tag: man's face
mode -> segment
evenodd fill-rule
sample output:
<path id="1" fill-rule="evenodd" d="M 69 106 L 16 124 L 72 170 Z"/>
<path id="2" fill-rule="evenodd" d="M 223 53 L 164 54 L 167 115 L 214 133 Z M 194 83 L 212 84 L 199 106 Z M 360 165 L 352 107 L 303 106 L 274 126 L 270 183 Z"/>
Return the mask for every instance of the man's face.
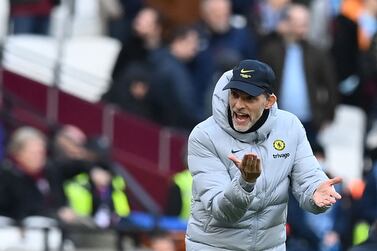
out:
<path id="1" fill-rule="evenodd" d="M 309 20 L 310 18 L 308 10 L 303 7 L 299 6 L 297 7 L 292 7 L 292 8 L 289 12 L 288 22 L 290 35 L 296 40 L 306 39 L 309 29 Z"/>
<path id="2" fill-rule="evenodd" d="M 229 103 L 231 115 L 232 120 L 234 128 L 235 129 L 240 132 L 245 132 L 249 130 L 256 122 L 261 116 L 265 108 L 267 107 L 268 103 L 267 97 L 263 94 L 255 97 L 235 89 L 231 89 L 229 93 Z"/>
<path id="3" fill-rule="evenodd" d="M 40 172 L 43 169 L 46 162 L 46 146 L 45 142 L 41 139 L 37 138 L 32 138 L 34 139 L 29 139 L 25 141 L 23 147 L 15 154 L 15 158 L 22 166 L 28 173 L 32 173 L 32 174 Z"/>
<path id="4" fill-rule="evenodd" d="M 197 32 L 193 30 L 188 33 L 184 37 L 180 38 L 179 38 L 175 41 L 173 46 L 174 46 L 175 55 L 182 60 L 186 62 L 186 61 L 190 61 L 191 59 L 195 57 L 199 49 L 199 36 Z"/>
<path id="5" fill-rule="evenodd" d="M 214 31 L 218 33 L 222 33 L 226 32 L 229 28 L 229 22 L 231 14 L 231 4 L 229 0 L 208 0 L 203 2 L 202 9 L 202 17 L 209 27 Z"/>
<path id="6" fill-rule="evenodd" d="M 146 8 L 142 10 L 141 10 L 135 18 L 133 23 L 133 27 L 139 36 L 143 37 L 148 37 L 152 34 L 153 34 L 160 29 L 159 28 L 157 20 L 157 13 L 152 9 Z"/>

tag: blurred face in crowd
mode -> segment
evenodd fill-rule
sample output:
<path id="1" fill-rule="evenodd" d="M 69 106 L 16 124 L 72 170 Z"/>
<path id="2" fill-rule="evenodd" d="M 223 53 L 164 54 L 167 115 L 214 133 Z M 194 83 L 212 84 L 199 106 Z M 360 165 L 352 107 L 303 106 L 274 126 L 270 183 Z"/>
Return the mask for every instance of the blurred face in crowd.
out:
<path id="1" fill-rule="evenodd" d="M 133 81 L 130 86 L 130 92 L 135 99 L 140 100 L 144 99 L 147 94 L 149 90 L 149 84 L 142 81 L 136 80 L 138 81 Z"/>
<path id="2" fill-rule="evenodd" d="M 183 61 L 188 61 L 192 59 L 197 54 L 199 47 L 199 38 L 198 33 L 194 30 L 192 30 L 188 32 L 188 33 L 181 37 L 176 38 L 172 43 L 171 47 L 174 55 L 179 58 Z"/>
<path id="3" fill-rule="evenodd" d="M 286 19 L 287 24 L 286 29 L 287 27 L 287 36 L 290 40 L 295 41 L 306 39 L 309 29 L 309 18 L 310 18 L 308 9 L 304 6 L 298 5 L 294 5 L 289 9 L 288 14 L 287 21 Z"/>
<path id="4" fill-rule="evenodd" d="M 78 127 L 70 125 L 66 125 L 61 131 L 58 135 L 56 141 L 57 147 L 63 156 L 73 159 L 81 159 L 85 158 L 86 152 L 83 146 L 86 140 L 86 135 Z"/>
<path id="5" fill-rule="evenodd" d="M 99 188 L 107 187 L 111 182 L 111 174 L 105 170 L 100 167 L 95 167 L 91 170 L 90 174 L 93 181 L 96 187 Z"/>
<path id="6" fill-rule="evenodd" d="M 169 238 L 158 238 L 154 240 L 153 240 L 151 244 L 151 250 L 156 251 L 173 251 L 177 250 L 175 248 L 174 242 Z"/>
<path id="7" fill-rule="evenodd" d="M 27 173 L 34 174 L 40 172 L 44 168 L 46 161 L 46 145 L 43 139 L 36 138 L 30 138 L 25 140 L 22 145 L 19 149 L 14 155 L 15 159 L 20 163 Z"/>
<path id="8" fill-rule="evenodd" d="M 201 5 L 202 17 L 203 19 L 211 29 L 215 32 L 220 33 L 224 33 L 228 31 L 230 26 L 231 6 L 231 4 L 229 0 L 203 0 L 202 7 Z"/>
<path id="9" fill-rule="evenodd" d="M 160 34 L 161 30 L 161 28 L 158 21 L 158 13 L 154 10 L 150 8 L 143 8 L 137 15 L 134 20 L 133 27 L 137 34 L 143 38 L 148 38 L 152 36 L 156 36 Z"/>
<path id="10" fill-rule="evenodd" d="M 276 100 L 276 96 L 272 94 L 268 97 L 264 94 L 255 97 L 236 89 L 231 89 L 229 93 L 229 103 L 230 111 L 234 129 L 240 132 L 245 132 L 249 130 L 258 120 L 262 115 L 264 110 L 272 107 Z"/>

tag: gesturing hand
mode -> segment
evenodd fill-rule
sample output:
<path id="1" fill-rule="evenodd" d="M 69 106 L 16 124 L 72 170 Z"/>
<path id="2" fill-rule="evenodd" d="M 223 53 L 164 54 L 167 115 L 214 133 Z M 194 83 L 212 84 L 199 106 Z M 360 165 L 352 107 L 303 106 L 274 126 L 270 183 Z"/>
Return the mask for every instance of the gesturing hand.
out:
<path id="1" fill-rule="evenodd" d="M 260 160 L 256 154 L 252 153 L 249 153 L 245 154 L 241 162 L 235 155 L 229 155 L 228 157 L 239 169 L 241 173 L 244 180 L 248 182 L 255 182 L 258 177 L 260 176 L 261 172 L 261 167 Z"/>
<path id="2" fill-rule="evenodd" d="M 322 207 L 330 206 L 334 204 L 337 200 L 341 199 L 341 195 L 336 192 L 333 186 L 334 185 L 342 182 L 342 179 L 339 177 L 335 177 L 335 178 L 327 180 L 320 184 L 318 188 L 316 190 L 313 195 L 313 200 L 317 206 Z"/>

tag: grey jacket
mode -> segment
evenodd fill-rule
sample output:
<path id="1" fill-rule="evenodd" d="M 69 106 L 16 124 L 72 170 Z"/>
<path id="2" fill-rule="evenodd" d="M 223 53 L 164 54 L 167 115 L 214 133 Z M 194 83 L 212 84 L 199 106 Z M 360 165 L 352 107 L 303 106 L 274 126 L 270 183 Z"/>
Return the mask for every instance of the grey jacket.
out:
<path id="1" fill-rule="evenodd" d="M 228 90 L 222 90 L 231 77 L 233 72 L 228 71 L 221 78 L 215 87 L 212 104 L 213 108 L 213 116 L 196 126 L 190 134 L 188 146 L 188 165 L 193 177 L 193 195 L 191 209 L 191 214 L 186 235 L 186 251 L 223 250 L 250 250 L 254 251 L 267 250 L 280 251 L 285 250 L 286 231 L 285 227 L 287 211 L 288 191 L 290 185 L 302 208 L 315 213 L 320 213 L 326 209 L 315 206 L 311 199 L 315 190 L 321 182 L 327 179 L 314 156 L 307 140 L 303 126 L 297 118 L 290 113 L 278 109 L 276 105 L 272 108 L 266 121 L 256 132 L 241 134 L 232 129 L 228 122 Z M 261 158 L 262 172 L 255 184 L 247 183 L 243 180 L 237 167 L 226 157 L 233 152 L 240 160 L 247 152 L 254 152 Z"/>

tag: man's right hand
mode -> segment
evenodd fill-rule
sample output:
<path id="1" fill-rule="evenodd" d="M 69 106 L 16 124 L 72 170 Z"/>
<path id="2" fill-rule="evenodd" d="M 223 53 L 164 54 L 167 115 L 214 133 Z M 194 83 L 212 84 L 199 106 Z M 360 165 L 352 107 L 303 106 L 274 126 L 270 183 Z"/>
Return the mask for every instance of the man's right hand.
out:
<path id="1" fill-rule="evenodd" d="M 245 154 L 241 162 L 235 155 L 229 155 L 228 157 L 239 169 L 241 173 L 244 180 L 251 183 L 254 183 L 261 173 L 261 164 L 260 160 L 256 154 L 252 153 L 249 153 Z"/>

